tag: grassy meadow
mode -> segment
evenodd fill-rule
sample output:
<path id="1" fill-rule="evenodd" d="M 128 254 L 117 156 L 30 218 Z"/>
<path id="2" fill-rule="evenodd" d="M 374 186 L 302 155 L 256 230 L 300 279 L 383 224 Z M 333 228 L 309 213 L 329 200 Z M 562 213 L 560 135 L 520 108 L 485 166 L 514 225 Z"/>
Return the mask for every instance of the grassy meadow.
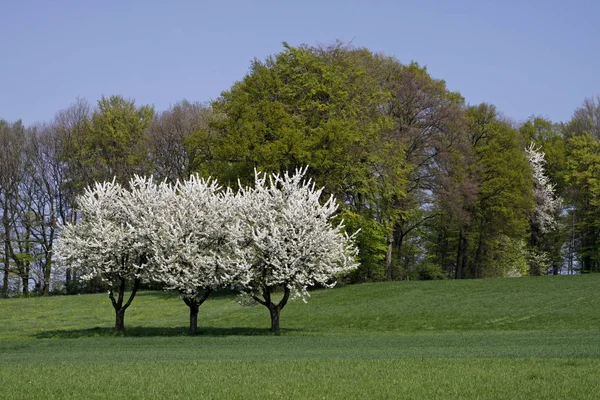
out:
<path id="1" fill-rule="evenodd" d="M 241 307 L 234 296 L 213 296 L 200 309 L 198 334 L 187 333 L 188 309 L 176 294 L 161 292 L 140 292 L 125 315 L 125 334 L 113 334 L 114 314 L 107 294 L 0 300 L 0 398 L 5 399 L 98 399 L 112 397 L 136 399 L 190 398 L 265 399 L 316 398 L 485 399 L 600 399 L 600 275 L 365 284 L 312 292 L 308 304 L 293 300 L 281 313 L 282 335 L 270 335 L 268 310 L 261 306 Z"/>

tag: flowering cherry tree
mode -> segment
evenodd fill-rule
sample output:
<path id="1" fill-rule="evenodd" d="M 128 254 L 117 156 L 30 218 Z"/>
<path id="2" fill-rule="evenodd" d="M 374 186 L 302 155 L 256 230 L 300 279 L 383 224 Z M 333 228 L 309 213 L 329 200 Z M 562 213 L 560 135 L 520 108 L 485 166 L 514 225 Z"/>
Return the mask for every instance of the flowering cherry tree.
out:
<path id="1" fill-rule="evenodd" d="M 562 199 L 555 194 L 554 186 L 550 181 L 544 171 L 545 161 L 545 154 L 535 147 L 534 143 L 531 143 L 526 152 L 533 173 L 534 185 L 534 197 L 535 207 L 530 217 L 530 223 L 531 231 L 530 244 L 532 248 L 529 255 L 530 261 L 530 274 L 537 275 L 547 270 L 549 257 L 546 251 L 541 250 L 540 242 L 544 235 L 558 228 L 557 215 L 559 214 L 562 204 Z"/>
<path id="2" fill-rule="evenodd" d="M 555 194 L 554 186 L 547 177 L 544 170 L 545 163 L 545 154 L 538 148 L 537 150 L 532 142 L 526 151 L 531 168 L 532 167 L 534 182 L 534 194 L 535 208 L 532 221 L 541 233 L 547 233 L 557 228 L 556 216 L 560 208 L 563 200 Z"/>
<path id="3" fill-rule="evenodd" d="M 304 300 L 308 297 L 307 288 L 316 285 L 331 287 L 335 285 L 333 279 L 336 275 L 357 268 L 355 258 L 358 252 L 351 238 L 345 234 L 343 224 L 332 226 L 331 220 L 337 209 L 335 199 L 331 197 L 321 205 L 319 201 L 323 189 L 316 189 L 311 180 L 304 180 L 306 169 L 297 169 L 293 175 L 263 174 L 255 173 L 255 188 L 241 188 L 239 193 L 240 205 L 238 209 L 240 224 L 232 227 L 242 232 L 239 250 L 236 254 L 240 270 L 247 270 L 239 275 L 244 277 L 244 282 L 239 282 L 241 292 L 269 309 L 271 318 L 271 331 L 280 332 L 280 313 L 292 294 Z M 273 296 L 278 291 L 284 292 L 278 303 Z"/>
<path id="4" fill-rule="evenodd" d="M 306 169 L 291 174 L 256 175 L 254 188 L 241 188 L 235 195 L 230 189 L 222 190 L 216 181 L 193 176 L 174 185 L 153 182 L 152 178 L 136 177 L 130 181 L 129 190 L 114 182 L 97 183 L 77 199 L 81 216 L 79 223 L 65 225 L 57 247 L 58 259 L 65 264 L 82 270 L 84 279 L 101 278 L 109 286 L 109 296 L 116 313 L 115 330 L 123 331 L 125 311 L 133 300 L 142 280 L 151 280 L 162 283 L 166 289 L 178 290 L 190 310 L 190 330 L 196 331 L 198 310 L 213 290 L 228 286 L 238 288 L 242 293 L 268 308 L 271 316 L 271 330 L 279 333 L 279 315 L 292 294 L 304 299 L 308 296 L 307 288 L 314 285 L 333 286 L 335 275 L 355 268 L 357 251 L 350 237 L 346 236 L 342 223 L 332 227 L 331 219 L 338 208 L 332 196 L 322 205 L 319 201 L 321 193 L 310 180 L 304 180 Z M 125 287 L 128 281 L 134 282 L 130 297 L 124 303 Z M 273 297 L 278 290 L 283 293 L 278 303 Z"/>
<path id="5" fill-rule="evenodd" d="M 153 279 L 164 284 L 165 288 L 179 291 L 184 302 L 190 309 L 190 331 L 197 331 L 197 317 L 200 305 L 207 299 L 213 290 L 237 283 L 244 283 L 247 269 L 243 267 L 243 262 L 234 262 L 235 256 L 241 251 L 238 247 L 241 231 L 233 227 L 240 224 L 236 219 L 236 209 L 239 199 L 229 190 L 223 192 L 215 180 L 203 180 L 197 176 L 192 176 L 187 180 L 178 182 L 170 193 L 171 201 L 166 202 L 162 213 L 156 213 L 153 225 L 157 227 L 152 231 L 152 244 L 156 267 Z"/>
<path id="6" fill-rule="evenodd" d="M 116 314 L 115 328 L 116 332 L 124 331 L 124 320 L 125 312 L 133 300 L 141 282 L 152 274 L 152 261 L 153 257 L 150 244 L 150 233 L 154 226 L 152 222 L 153 216 L 157 211 L 163 209 L 163 186 L 154 184 L 151 178 L 135 177 L 130 182 L 130 190 L 125 189 L 115 181 L 99 183 L 87 188 L 82 196 L 78 197 L 77 202 L 81 218 L 77 224 L 67 224 L 63 227 L 57 248 L 57 258 L 65 264 L 83 270 L 82 279 L 87 280 L 98 277 L 109 286 L 108 294 Z M 132 281 L 132 290 L 128 299 L 124 302 L 125 290 L 127 281 Z"/>

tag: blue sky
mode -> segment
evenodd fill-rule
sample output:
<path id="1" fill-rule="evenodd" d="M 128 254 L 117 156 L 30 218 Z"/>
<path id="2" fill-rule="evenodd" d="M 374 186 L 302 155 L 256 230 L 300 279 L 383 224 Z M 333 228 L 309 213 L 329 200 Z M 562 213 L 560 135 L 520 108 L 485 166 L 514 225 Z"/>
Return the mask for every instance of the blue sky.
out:
<path id="1" fill-rule="evenodd" d="M 600 0 L 501 1 L 329 1 L 325 0 L 281 1 L 168 1 L 140 0 L 64 1 L 0 0 L 0 118 L 12 121 L 21 119 L 27 124 L 50 121 L 58 110 L 68 107 L 78 95 L 94 103 L 103 95 L 119 94 L 136 100 L 136 104 L 152 104 L 160 111 L 180 100 L 207 101 L 215 98 L 247 73 L 250 62 L 281 51 L 283 40 L 293 45 L 331 43 L 338 39 L 393 56 L 406 64 L 412 60 L 426 66 L 433 77 L 446 80 L 449 89 L 461 92 L 469 103 L 490 102 L 514 121 L 522 121 L 534 114 L 565 122 L 585 98 L 600 95 Z"/>

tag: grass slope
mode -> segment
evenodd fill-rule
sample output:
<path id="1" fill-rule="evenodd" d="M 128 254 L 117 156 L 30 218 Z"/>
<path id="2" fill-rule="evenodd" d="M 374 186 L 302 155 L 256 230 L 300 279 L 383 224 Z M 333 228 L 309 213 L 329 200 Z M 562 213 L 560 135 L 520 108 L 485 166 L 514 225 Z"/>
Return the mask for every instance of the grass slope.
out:
<path id="1" fill-rule="evenodd" d="M 247 308 L 237 305 L 233 296 L 214 297 L 200 308 L 198 335 L 187 335 L 188 308 L 174 294 L 143 291 L 136 297 L 125 317 L 126 334 L 112 334 L 114 315 L 106 294 L 41 298 L 0 300 L 0 398 L 104 398 L 108 397 L 149 398 L 367 398 L 587 399 L 600 398 L 600 300 L 597 294 L 600 275 L 579 276 L 432 282 L 409 282 L 366 284 L 313 292 L 308 304 L 293 301 L 282 311 L 282 336 L 270 336 L 268 311 L 262 306 Z"/>

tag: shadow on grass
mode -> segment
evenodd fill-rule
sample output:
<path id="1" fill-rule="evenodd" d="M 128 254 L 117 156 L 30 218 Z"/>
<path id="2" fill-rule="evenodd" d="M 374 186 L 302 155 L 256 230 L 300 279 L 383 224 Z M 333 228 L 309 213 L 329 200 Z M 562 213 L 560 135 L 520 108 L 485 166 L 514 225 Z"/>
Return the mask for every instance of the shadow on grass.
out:
<path id="1" fill-rule="evenodd" d="M 243 327 L 231 328 L 203 327 L 199 327 L 197 332 L 191 333 L 188 328 L 180 327 L 171 328 L 167 327 L 136 327 L 126 328 L 124 332 L 116 333 L 113 328 L 103 327 L 97 327 L 89 329 L 59 330 L 52 330 L 41 332 L 34 336 L 38 339 L 71 339 L 91 337 L 165 337 L 188 336 L 278 336 L 268 329 L 260 328 L 247 328 Z M 281 334 L 303 331 L 300 329 L 282 329 Z"/>

